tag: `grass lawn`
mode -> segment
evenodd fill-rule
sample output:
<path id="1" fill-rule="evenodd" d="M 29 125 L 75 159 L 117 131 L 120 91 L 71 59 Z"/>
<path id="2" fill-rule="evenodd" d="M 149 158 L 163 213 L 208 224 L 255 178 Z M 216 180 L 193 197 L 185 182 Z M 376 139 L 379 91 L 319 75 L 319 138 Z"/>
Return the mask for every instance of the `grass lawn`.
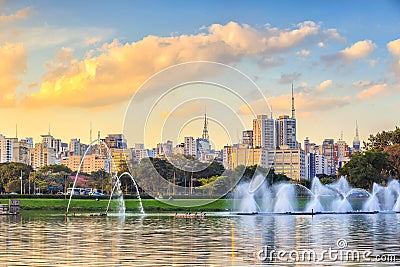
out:
<path id="1" fill-rule="evenodd" d="M 209 204 L 210 200 L 204 199 L 177 199 L 175 200 L 162 202 L 154 199 L 143 199 L 142 201 L 145 212 L 198 212 L 223 211 L 230 210 L 232 200 L 226 199 L 219 199 Z M 31 198 L 29 199 L 20 199 L 21 203 L 21 210 L 49 210 L 66 211 L 68 203 L 68 199 L 47 199 L 41 198 L 39 199 Z M 108 204 L 108 200 L 104 199 L 97 201 L 94 199 L 72 199 L 70 206 L 70 212 L 79 211 L 90 211 L 105 212 Z M 125 202 L 126 211 L 135 213 L 139 211 L 139 201 L 136 199 L 126 199 Z M 117 207 L 117 201 L 112 200 L 110 204 L 110 212 Z M 0 204 L 7 204 L 9 200 L 5 199 L 1 199 Z"/>

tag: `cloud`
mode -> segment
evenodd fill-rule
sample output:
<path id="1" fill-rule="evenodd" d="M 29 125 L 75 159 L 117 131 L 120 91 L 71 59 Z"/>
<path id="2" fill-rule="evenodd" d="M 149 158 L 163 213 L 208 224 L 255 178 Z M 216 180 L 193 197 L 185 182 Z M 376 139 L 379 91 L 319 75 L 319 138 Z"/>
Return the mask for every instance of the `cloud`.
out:
<path id="1" fill-rule="evenodd" d="M 356 98 L 360 100 L 369 99 L 370 99 L 379 95 L 386 94 L 385 89 L 387 86 L 386 82 L 382 84 L 380 84 L 374 85 L 364 90 L 357 94 Z"/>
<path id="2" fill-rule="evenodd" d="M 295 95 L 295 107 L 297 111 L 300 111 L 301 116 L 304 117 L 310 116 L 314 112 L 321 112 L 345 106 L 350 104 L 350 96 L 340 97 L 322 97 L 314 95 L 309 92 L 301 92 L 296 94 Z M 285 95 L 274 96 L 267 99 L 268 103 L 273 107 L 273 113 L 279 115 L 284 114 L 288 114 L 291 110 L 291 94 L 283 94 Z M 265 105 L 265 101 L 261 99 L 250 104 L 254 110 L 257 110 L 257 107 L 261 105 Z M 238 113 L 244 114 L 248 114 L 249 110 L 245 106 L 241 106 Z"/>
<path id="3" fill-rule="evenodd" d="M 2 32 L 3 36 L 2 38 L 10 41 L 23 43 L 25 48 L 28 50 L 36 50 L 49 48 L 53 48 L 59 46 L 71 46 L 86 47 L 94 44 L 96 40 L 109 40 L 116 30 L 109 28 L 83 27 L 68 28 L 46 25 L 41 27 L 25 27 L 17 29 L 13 29 L 9 28 Z"/>
<path id="4" fill-rule="evenodd" d="M 372 85 L 372 82 L 369 80 L 361 80 L 353 82 L 353 86 L 360 87 L 364 87 Z"/>
<path id="5" fill-rule="evenodd" d="M 27 56 L 25 52 L 24 46 L 20 43 L 6 43 L 0 46 L 0 104 L 2 107 L 6 107 L 14 105 L 16 98 L 15 91 L 18 86 L 21 82 L 18 76 L 25 73 L 27 65 Z"/>
<path id="6" fill-rule="evenodd" d="M 370 40 L 362 40 L 364 41 L 359 41 L 335 54 L 321 57 L 322 60 L 329 64 L 333 64 L 335 62 L 340 61 L 344 61 L 345 63 L 349 63 L 357 59 L 361 59 L 370 56 L 372 52 L 376 49 L 377 45 Z"/>
<path id="7" fill-rule="evenodd" d="M 291 73 L 283 73 L 280 78 L 279 83 L 284 84 L 290 84 L 294 81 L 299 79 L 301 77 L 301 73 L 295 72 Z"/>
<path id="8" fill-rule="evenodd" d="M 319 42 L 318 45 L 318 47 L 323 48 L 325 46 L 323 42 Z"/>
<path id="9" fill-rule="evenodd" d="M 391 68 L 394 73 L 400 74 L 400 39 L 396 39 L 388 43 L 387 46 L 388 51 L 392 54 L 394 58 L 391 65 Z"/>
<path id="10" fill-rule="evenodd" d="M 332 85 L 332 80 L 326 80 L 322 82 L 317 86 L 316 85 L 316 89 L 319 91 L 323 91 L 324 90 L 331 85 Z"/>
<path id="11" fill-rule="evenodd" d="M 303 49 L 301 50 L 297 52 L 296 51 L 296 56 L 306 57 L 309 56 L 311 52 L 309 51 L 311 50 L 307 50 Z"/>
<path id="12" fill-rule="evenodd" d="M 33 9 L 32 7 L 28 7 L 17 11 L 13 14 L 9 15 L 1 15 L 0 18 L 0 22 L 5 23 L 11 23 L 20 20 L 25 19 L 29 17 L 33 14 Z"/>
<path id="13" fill-rule="evenodd" d="M 261 57 L 257 62 L 258 66 L 264 69 L 267 69 L 279 66 L 283 64 L 284 64 L 284 58 L 282 57 L 270 55 L 268 55 Z"/>
<path id="14" fill-rule="evenodd" d="M 374 50 L 377 46 L 370 40 L 363 40 L 365 41 L 361 41 L 357 42 L 351 46 L 341 51 L 340 53 L 346 61 L 351 61 L 358 58 L 361 58 L 369 56 Z"/>
<path id="15" fill-rule="evenodd" d="M 246 24 L 241 25 L 232 21 L 225 25 L 213 24 L 204 32 L 193 35 L 185 35 L 165 37 L 148 36 L 136 42 L 121 44 L 118 40 L 102 45 L 100 49 L 88 53 L 84 59 L 80 60 L 74 59 L 71 55 L 72 51 L 64 48 L 56 54 L 54 60 L 46 64 L 48 71 L 43 76 L 40 90 L 25 97 L 22 104 L 33 107 L 40 107 L 44 105 L 60 105 L 69 106 L 92 107 L 114 104 L 129 99 L 132 95 L 148 77 L 165 68 L 183 62 L 200 60 L 207 61 L 215 61 L 228 64 L 239 61 L 245 56 L 263 56 L 266 65 L 279 64 L 279 58 L 275 59 L 275 53 L 283 52 L 301 45 L 309 39 L 316 43 L 315 37 L 328 38 L 331 33 L 324 33 L 319 30 L 319 25 L 311 21 L 297 24 L 293 29 L 278 29 L 267 25 L 262 28 L 254 28 Z M 47 40 L 48 44 L 63 43 L 58 37 L 53 40 Z M 300 74 L 294 73 L 294 77 L 281 77 L 282 83 L 285 79 L 295 80 Z M 64 33 L 70 34 L 70 30 L 66 30 Z M 65 60 L 60 62 L 60 57 Z"/>

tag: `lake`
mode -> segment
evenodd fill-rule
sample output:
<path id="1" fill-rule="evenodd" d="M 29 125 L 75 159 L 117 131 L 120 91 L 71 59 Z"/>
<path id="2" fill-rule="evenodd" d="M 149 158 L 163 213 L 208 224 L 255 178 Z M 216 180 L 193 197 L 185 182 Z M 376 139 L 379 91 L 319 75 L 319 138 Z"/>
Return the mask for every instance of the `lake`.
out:
<path id="1" fill-rule="evenodd" d="M 296 215 L 234 216 L 227 213 L 220 213 L 201 218 L 193 219 L 176 218 L 171 214 L 161 215 L 114 217 L 65 217 L 61 215 L 26 212 L 19 216 L 0 216 L 0 257 L 2 266 L 169 266 L 240 266 L 263 265 L 296 266 L 300 265 L 327 266 L 333 265 L 352 266 L 373 266 L 386 265 L 398 266 L 400 259 L 400 214 L 380 214 Z"/>

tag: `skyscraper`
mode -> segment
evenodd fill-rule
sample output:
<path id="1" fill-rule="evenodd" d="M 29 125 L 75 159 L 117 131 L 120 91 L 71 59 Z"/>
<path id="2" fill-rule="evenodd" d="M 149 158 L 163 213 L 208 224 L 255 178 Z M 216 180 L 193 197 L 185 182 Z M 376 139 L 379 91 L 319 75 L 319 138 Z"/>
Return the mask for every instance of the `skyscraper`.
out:
<path id="1" fill-rule="evenodd" d="M 276 146 L 279 147 L 286 146 L 290 149 L 296 149 L 297 147 L 296 134 L 296 119 L 290 117 L 286 115 L 282 115 L 275 121 L 276 141 Z"/>
<path id="2" fill-rule="evenodd" d="M 327 161 L 327 168 L 328 166 L 327 173 L 328 175 L 335 174 L 336 172 L 335 160 L 334 153 L 334 140 L 332 139 L 326 139 L 323 141 L 322 148 L 322 153 L 325 157 Z"/>
<path id="3" fill-rule="evenodd" d="M 296 130 L 296 124 L 295 113 L 294 100 L 293 83 L 292 86 L 292 103 L 291 118 L 287 115 L 282 115 L 275 121 L 276 141 L 276 146 L 279 147 L 286 146 L 290 149 L 297 149 Z"/>
<path id="4" fill-rule="evenodd" d="M 272 117 L 270 118 L 269 119 L 267 115 L 257 115 L 257 118 L 253 120 L 253 146 L 257 148 L 262 148 L 270 150 L 275 149 L 274 138 L 274 121 Z"/>

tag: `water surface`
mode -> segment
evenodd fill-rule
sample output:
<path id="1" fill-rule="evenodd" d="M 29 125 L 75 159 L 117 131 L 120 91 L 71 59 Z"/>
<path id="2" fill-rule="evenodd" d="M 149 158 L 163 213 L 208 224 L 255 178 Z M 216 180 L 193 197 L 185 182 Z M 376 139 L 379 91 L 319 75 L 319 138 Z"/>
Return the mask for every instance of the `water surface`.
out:
<path id="1" fill-rule="evenodd" d="M 394 254 L 398 263 L 384 263 L 387 265 L 398 266 L 400 259 L 400 214 L 339 215 L 293 216 L 232 216 L 220 214 L 202 219 L 184 219 L 166 215 L 141 217 L 72 217 L 66 218 L 62 215 L 29 213 L 18 217 L 0 216 L 0 266 L 217 266 L 230 266 L 273 265 L 288 266 L 307 265 L 320 266 L 325 265 L 378 266 L 384 264 L 376 262 L 376 257 L 371 262 L 350 260 L 331 260 L 327 256 L 321 261 L 299 260 L 289 263 L 275 255 L 272 259 L 264 257 L 269 250 L 294 251 L 301 253 L 306 250 L 313 251 L 319 256 L 323 249 L 355 250 L 362 252 L 369 251 L 374 256 Z M 338 239 L 347 243 L 346 247 L 338 248 Z M 259 251 L 267 251 L 264 255 Z"/>

